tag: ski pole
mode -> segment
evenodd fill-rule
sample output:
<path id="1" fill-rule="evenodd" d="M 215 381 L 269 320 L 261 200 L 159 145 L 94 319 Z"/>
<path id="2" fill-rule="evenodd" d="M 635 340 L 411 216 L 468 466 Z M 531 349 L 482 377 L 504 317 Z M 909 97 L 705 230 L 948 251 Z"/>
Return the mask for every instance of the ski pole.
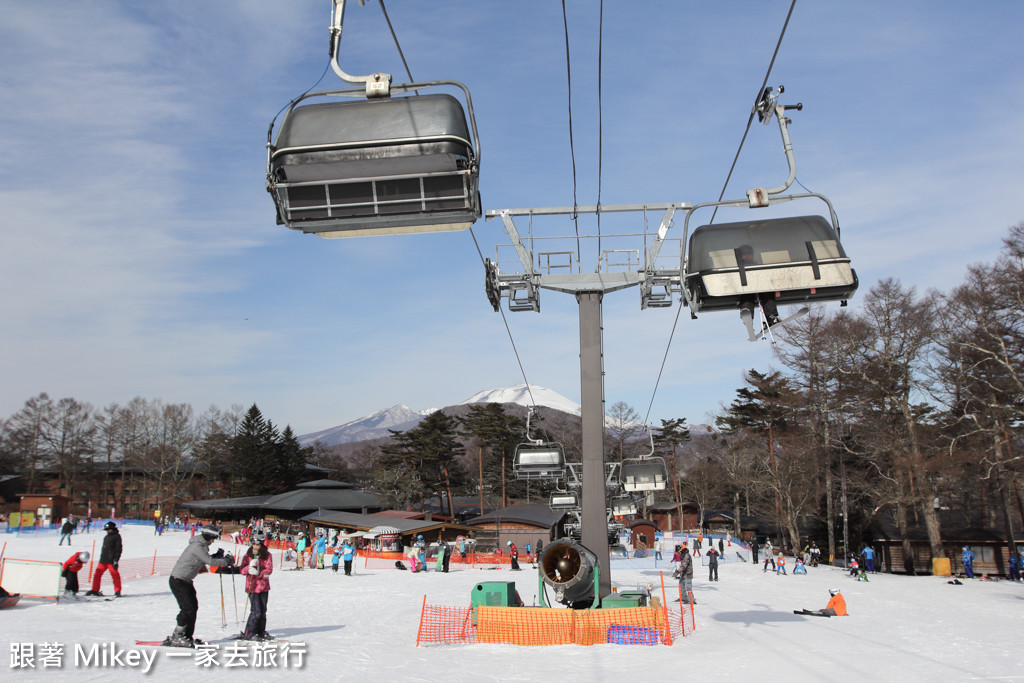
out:
<path id="1" fill-rule="evenodd" d="M 234 603 L 234 610 L 236 621 L 236 627 L 239 623 L 237 607 L 237 592 L 236 588 L 235 575 L 232 571 L 232 587 Z"/>
<path id="2" fill-rule="evenodd" d="M 226 628 L 227 624 L 226 615 L 224 595 L 223 582 L 223 574 L 218 571 L 218 575 L 220 578 L 220 593 L 222 612 L 222 630 Z"/>

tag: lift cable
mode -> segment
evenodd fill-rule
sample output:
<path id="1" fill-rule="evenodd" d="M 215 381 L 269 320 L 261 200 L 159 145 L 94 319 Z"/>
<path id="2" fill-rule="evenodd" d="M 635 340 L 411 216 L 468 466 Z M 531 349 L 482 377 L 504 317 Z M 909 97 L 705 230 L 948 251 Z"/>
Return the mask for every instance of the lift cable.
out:
<path id="1" fill-rule="evenodd" d="M 572 217 L 575 227 L 577 246 L 577 261 L 582 263 L 578 220 L 577 205 L 577 188 L 576 167 L 574 151 L 572 117 L 572 103 L 571 70 L 569 38 L 565 0 L 561 2 L 562 8 L 566 55 L 567 79 L 568 119 L 570 152 L 572 164 L 573 194 L 573 209 Z"/>
<path id="2" fill-rule="evenodd" d="M 398 52 L 407 73 L 410 83 L 415 82 L 412 75 L 402 49 L 400 45 L 396 34 L 384 4 L 384 0 L 379 0 L 380 6 Z M 417 89 L 416 93 L 419 94 Z"/>
<path id="3" fill-rule="evenodd" d="M 792 1 L 763 81 L 748 119 L 745 130 L 719 197 L 720 202 L 725 193 L 756 112 L 756 104 L 760 99 L 769 78 L 795 6 L 796 0 Z M 677 312 L 662 361 L 644 422 L 648 423 L 655 398 L 667 361 L 668 354 L 670 349 L 683 307 L 683 301 L 681 300 L 678 307 Z M 712 216 L 710 223 L 714 221 L 714 212 Z"/>
<path id="4" fill-rule="evenodd" d="M 531 405 L 536 408 L 536 402 L 532 394 L 532 389 L 527 377 L 507 319 L 504 310 L 499 306 L 498 310 L 501 314 L 518 365 L 529 395 Z M 469 231 L 472 237 L 482 264 L 486 266 L 486 261 L 483 255 L 472 227 L 470 227 Z"/>
<path id="5" fill-rule="evenodd" d="M 772 69 L 778 53 L 795 5 L 796 0 L 792 0 L 791 4 L 763 81 L 755 97 L 754 104 L 749 115 L 745 130 L 720 194 L 718 201 L 721 201 L 724 196 L 750 128 L 757 110 L 757 104 L 760 100 L 770 77 Z M 713 222 L 719 207 L 715 207 L 709 224 Z"/>

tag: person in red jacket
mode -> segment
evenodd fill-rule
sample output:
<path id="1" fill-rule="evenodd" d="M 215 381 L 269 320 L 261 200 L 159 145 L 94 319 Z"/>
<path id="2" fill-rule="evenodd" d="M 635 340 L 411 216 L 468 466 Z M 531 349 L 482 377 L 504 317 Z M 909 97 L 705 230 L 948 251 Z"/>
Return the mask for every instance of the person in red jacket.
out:
<path id="1" fill-rule="evenodd" d="M 63 563 L 62 568 L 62 576 L 66 579 L 65 590 L 65 596 L 77 596 L 79 589 L 78 572 L 90 558 L 90 552 L 83 551 L 76 553 Z"/>
<path id="2" fill-rule="evenodd" d="M 511 564 L 511 569 L 519 572 L 520 568 L 518 562 L 518 550 L 515 544 L 510 540 L 506 542 L 509 549 Z"/>

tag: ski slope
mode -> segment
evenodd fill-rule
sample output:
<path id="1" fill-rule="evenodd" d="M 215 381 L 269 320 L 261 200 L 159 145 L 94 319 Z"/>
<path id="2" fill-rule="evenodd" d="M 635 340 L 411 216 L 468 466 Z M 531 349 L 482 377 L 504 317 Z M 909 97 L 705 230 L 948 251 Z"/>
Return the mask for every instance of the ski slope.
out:
<path id="1" fill-rule="evenodd" d="M 1003 581 L 971 581 L 955 587 L 942 578 L 876 574 L 866 583 L 853 581 L 842 569 L 809 567 L 807 576 L 777 576 L 745 563 L 722 563 L 719 582 L 709 584 L 705 567 L 695 567 L 696 632 L 669 646 L 524 647 L 495 645 L 416 647 L 418 620 L 425 595 L 431 605 L 467 606 L 472 587 L 479 581 L 513 580 L 527 605 L 537 601 L 537 573 L 524 563 L 525 571 L 466 569 L 454 564 L 449 574 L 413 574 L 392 569 L 366 570 L 358 559 L 352 577 L 326 570 L 283 571 L 275 565 L 268 611 L 268 631 L 305 650 L 303 667 L 198 666 L 192 655 L 171 657 L 172 649 L 135 647 L 135 640 L 161 639 L 172 631 L 177 608 L 164 577 L 124 578 L 123 598 L 111 601 L 47 601 L 24 599 L 13 609 L 0 612 L 7 652 L 6 680 L 135 680 L 145 662 L 129 667 L 123 654 L 103 666 L 98 657 L 110 651 L 146 650 L 137 657 L 151 658 L 148 679 L 158 681 L 205 680 L 259 676 L 263 679 L 422 681 L 586 681 L 673 680 L 681 676 L 731 681 L 763 680 L 769 676 L 791 681 L 832 680 L 962 681 L 1024 678 L 1021 660 L 1024 585 Z M 238 632 L 245 601 L 242 578 L 202 574 L 194 581 L 201 601 L 196 636 L 212 641 Z M 74 548 L 57 547 L 58 536 L 0 535 L 6 557 L 64 561 L 74 550 L 99 550 L 103 533 L 74 536 Z M 179 554 L 190 536 L 184 532 L 168 532 L 156 538 L 149 526 L 122 527 L 125 559 Z M 62 666 L 16 666 L 12 648 L 55 642 L 63 646 Z M 824 607 L 832 587 L 841 588 L 851 613 L 849 617 L 824 619 L 794 615 L 793 609 Z M 660 580 L 653 569 L 613 570 L 612 584 L 625 588 Z M 76 650 L 93 655 L 89 662 L 75 661 Z M 221 585 L 228 625 L 222 628 Z M 102 591 L 113 593 L 107 576 Z M 666 573 L 666 586 L 676 587 Z"/>

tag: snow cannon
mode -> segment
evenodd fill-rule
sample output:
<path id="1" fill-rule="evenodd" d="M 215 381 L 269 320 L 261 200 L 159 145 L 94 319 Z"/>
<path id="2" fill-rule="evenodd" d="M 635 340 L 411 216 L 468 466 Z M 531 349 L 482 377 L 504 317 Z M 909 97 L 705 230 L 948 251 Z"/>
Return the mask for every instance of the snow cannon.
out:
<path id="1" fill-rule="evenodd" d="M 556 601 L 574 609 L 589 609 L 597 603 L 599 580 L 598 556 L 571 538 L 563 538 L 545 546 L 538 560 L 541 604 L 546 607 L 545 594 L 545 584 L 554 588 Z"/>

